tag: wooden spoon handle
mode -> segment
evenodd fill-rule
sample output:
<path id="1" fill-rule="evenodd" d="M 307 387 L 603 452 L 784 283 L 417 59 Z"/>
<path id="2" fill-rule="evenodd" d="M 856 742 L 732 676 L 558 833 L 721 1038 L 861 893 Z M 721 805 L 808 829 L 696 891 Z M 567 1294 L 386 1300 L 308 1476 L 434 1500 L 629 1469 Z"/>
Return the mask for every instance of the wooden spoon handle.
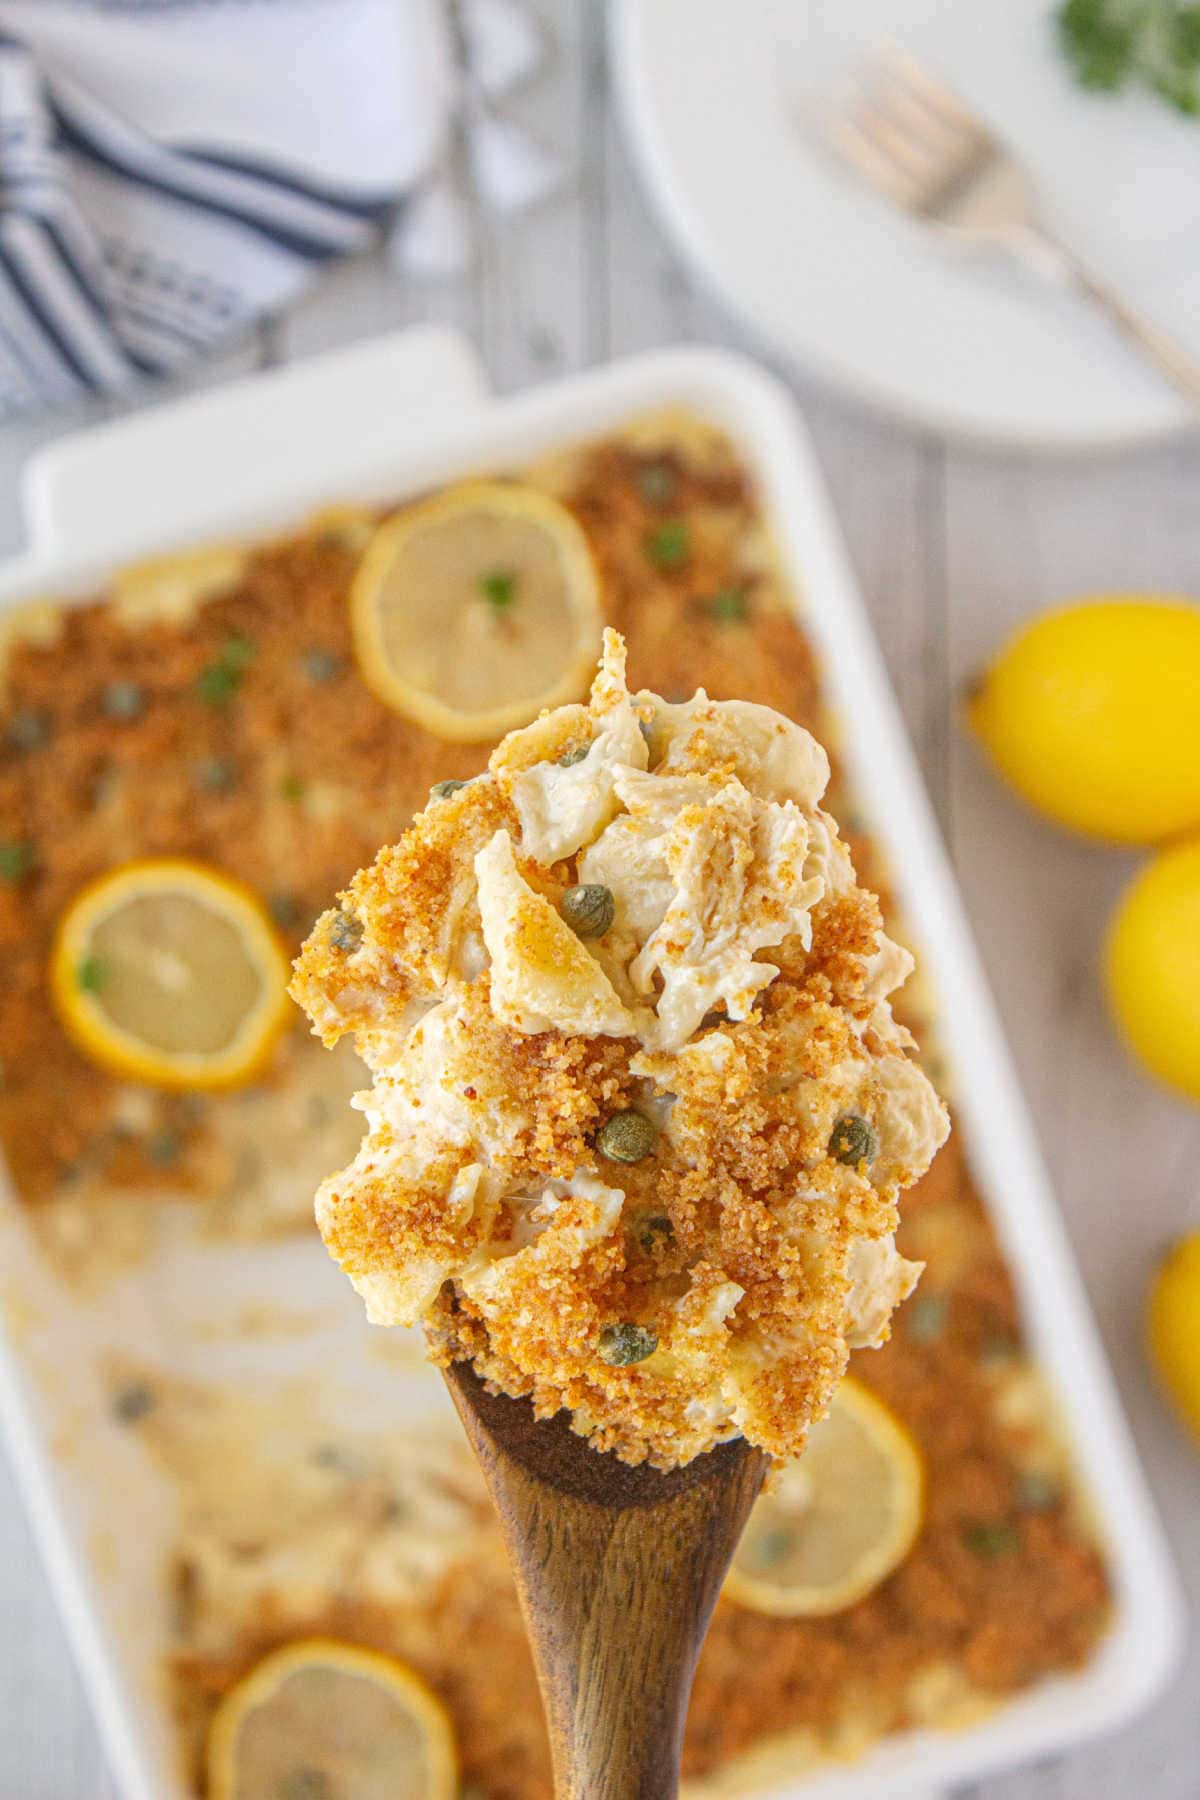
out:
<path id="1" fill-rule="evenodd" d="M 485 1474 L 502 1526 L 530 1636 L 546 1711 L 559 1800 L 673 1800 L 678 1788 L 683 1727 L 695 1664 L 722 1580 L 765 1471 L 765 1459 L 739 1439 L 669 1474 L 637 1469 L 582 1446 L 562 1419 L 535 1422 L 529 1404 L 486 1394 L 474 1374 L 460 1365 L 449 1372 L 450 1387 Z"/>

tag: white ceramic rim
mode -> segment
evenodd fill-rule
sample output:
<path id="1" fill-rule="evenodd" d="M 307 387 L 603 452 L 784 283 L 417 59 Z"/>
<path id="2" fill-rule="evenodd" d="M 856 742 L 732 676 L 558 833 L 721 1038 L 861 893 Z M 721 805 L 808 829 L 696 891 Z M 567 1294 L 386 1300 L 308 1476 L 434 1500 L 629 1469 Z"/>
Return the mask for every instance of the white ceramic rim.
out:
<path id="1" fill-rule="evenodd" d="M 608 17 L 611 66 L 618 111 L 638 169 L 671 238 L 697 279 L 743 328 L 763 353 L 782 358 L 824 391 L 904 427 L 932 433 L 981 450 L 1019 451 L 1056 456 L 1098 457 L 1168 445 L 1195 436 L 1197 421 L 1186 412 L 1140 426 L 1025 428 L 967 421 L 962 415 L 870 376 L 824 343 L 789 336 L 763 321 L 738 281 L 736 269 L 716 254 L 703 225 L 674 181 L 642 60 L 633 48 L 640 14 L 654 0 L 610 0 Z"/>

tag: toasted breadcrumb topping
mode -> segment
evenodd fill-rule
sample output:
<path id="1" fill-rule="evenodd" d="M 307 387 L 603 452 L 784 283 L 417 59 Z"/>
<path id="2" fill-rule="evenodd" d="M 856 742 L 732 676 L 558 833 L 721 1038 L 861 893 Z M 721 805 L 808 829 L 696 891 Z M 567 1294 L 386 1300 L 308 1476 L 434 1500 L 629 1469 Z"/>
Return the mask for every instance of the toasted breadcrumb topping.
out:
<path id="1" fill-rule="evenodd" d="M 487 1380 L 546 1414 L 568 1407 L 576 1430 L 628 1461 L 676 1466 L 739 1432 L 777 1457 L 796 1455 L 845 1369 L 850 1347 L 885 1340 L 892 1311 L 920 1274 L 894 1250 L 898 1194 L 923 1173 L 947 1133 L 947 1119 L 886 999 L 912 964 L 884 935 L 876 898 L 859 888 L 834 820 L 820 810 L 829 763 L 810 734 L 771 710 L 741 702 L 673 704 L 626 688 L 624 642 L 610 629 L 588 706 L 563 707 L 504 739 L 485 774 L 432 803 L 319 920 L 296 965 L 293 992 L 328 1045 L 350 1032 L 376 1080 L 359 1101 L 369 1125 L 355 1162 L 320 1187 L 316 1215 L 326 1242 L 380 1324 L 424 1323 L 435 1360 L 469 1359 Z M 562 911 L 563 895 L 580 883 L 608 890 L 612 922 L 597 936 L 578 935 Z"/>

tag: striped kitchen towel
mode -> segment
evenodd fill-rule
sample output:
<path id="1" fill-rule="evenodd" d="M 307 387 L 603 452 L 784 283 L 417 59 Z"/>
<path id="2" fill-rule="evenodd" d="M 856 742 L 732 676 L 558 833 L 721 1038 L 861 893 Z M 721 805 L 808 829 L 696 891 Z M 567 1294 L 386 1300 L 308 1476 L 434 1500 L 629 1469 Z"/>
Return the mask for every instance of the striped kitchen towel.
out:
<path id="1" fill-rule="evenodd" d="M 324 265 L 388 234 L 401 267 L 448 272 L 469 253 L 466 203 L 454 171 L 464 161 L 487 203 L 512 209 L 540 197 L 558 180 L 558 160 L 497 110 L 497 103 L 542 61 L 543 37 L 521 0 L 0 0 L 0 418 L 71 405 L 91 395 L 117 393 L 141 377 L 173 374 L 292 300 Z"/>

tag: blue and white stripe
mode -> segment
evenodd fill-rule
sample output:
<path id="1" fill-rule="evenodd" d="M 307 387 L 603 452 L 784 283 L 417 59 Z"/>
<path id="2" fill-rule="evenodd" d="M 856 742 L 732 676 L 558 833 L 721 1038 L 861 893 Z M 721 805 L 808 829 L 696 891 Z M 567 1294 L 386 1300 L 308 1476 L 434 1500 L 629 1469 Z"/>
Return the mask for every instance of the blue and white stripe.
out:
<path id="1" fill-rule="evenodd" d="M 262 312 L 286 303 L 324 262 L 363 250 L 394 213 L 402 195 L 380 189 L 356 190 L 217 145 L 165 144 L 138 130 L 61 68 L 53 67 L 11 30 L 0 32 L 0 417 L 76 404 L 89 396 L 118 393 L 139 376 L 170 373 L 208 352 Z M 127 0 L 112 11 L 166 13 L 172 3 L 130 6 Z"/>

